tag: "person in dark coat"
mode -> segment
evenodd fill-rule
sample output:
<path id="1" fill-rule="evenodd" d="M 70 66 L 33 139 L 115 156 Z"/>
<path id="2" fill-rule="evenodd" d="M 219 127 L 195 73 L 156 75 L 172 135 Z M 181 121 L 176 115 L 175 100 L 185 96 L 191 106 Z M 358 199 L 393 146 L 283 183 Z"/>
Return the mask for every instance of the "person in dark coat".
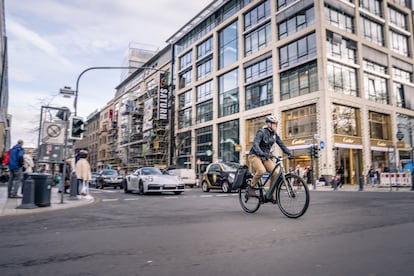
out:
<path id="1" fill-rule="evenodd" d="M 15 146 L 11 149 L 8 165 L 10 173 L 10 176 L 8 184 L 8 198 L 22 198 L 22 196 L 18 195 L 18 191 L 22 183 L 23 175 L 24 156 L 25 152 L 23 148 L 23 140 L 20 139 Z"/>

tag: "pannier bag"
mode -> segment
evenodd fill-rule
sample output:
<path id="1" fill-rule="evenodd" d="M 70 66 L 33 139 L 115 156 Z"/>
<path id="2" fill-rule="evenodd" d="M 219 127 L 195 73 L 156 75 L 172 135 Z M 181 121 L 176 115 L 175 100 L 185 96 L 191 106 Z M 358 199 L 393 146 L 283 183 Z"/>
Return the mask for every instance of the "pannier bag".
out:
<path id="1" fill-rule="evenodd" d="M 248 166 L 244 165 L 241 165 L 236 171 L 234 181 L 232 187 L 232 189 L 243 189 L 247 187 L 247 182 L 246 180 L 250 177 L 252 177 L 253 176 L 249 173 Z"/>

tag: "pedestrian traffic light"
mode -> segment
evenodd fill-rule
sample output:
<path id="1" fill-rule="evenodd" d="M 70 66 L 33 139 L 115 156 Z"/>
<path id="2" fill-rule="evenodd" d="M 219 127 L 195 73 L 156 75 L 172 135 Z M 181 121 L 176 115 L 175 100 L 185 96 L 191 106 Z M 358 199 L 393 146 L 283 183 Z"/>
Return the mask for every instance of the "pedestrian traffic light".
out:
<path id="1" fill-rule="evenodd" d="M 312 146 L 308 148 L 308 155 L 311 157 L 313 157 L 313 147 Z"/>
<path id="2" fill-rule="evenodd" d="M 314 158 L 318 158 L 318 154 L 319 150 L 318 146 L 314 146 L 313 149 L 313 154 Z"/>
<path id="3" fill-rule="evenodd" d="M 70 122 L 70 132 L 69 130 L 70 135 L 69 139 L 78 140 L 82 140 L 83 138 L 83 133 L 85 132 L 84 125 L 85 124 L 82 117 L 71 117 Z"/>

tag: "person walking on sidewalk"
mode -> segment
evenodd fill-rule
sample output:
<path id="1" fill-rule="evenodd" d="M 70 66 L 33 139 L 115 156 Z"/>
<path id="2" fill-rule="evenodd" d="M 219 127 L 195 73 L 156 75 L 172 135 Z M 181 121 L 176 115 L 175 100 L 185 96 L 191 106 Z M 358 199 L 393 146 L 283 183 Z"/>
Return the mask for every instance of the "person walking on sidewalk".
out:
<path id="1" fill-rule="evenodd" d="M 8 184 L 8 198 L 22 198 L 18 195 L 18 191 L 20 187 L 22 182 L 22 178 L 24 161 L 24 155 L 25 153 L 23 147 L 23 140 L 20 139 L 15 146 L 11 149 L 8 165 L 10 172 L 10 178 Z"/>
<path id="2" fill-rule="evenodd" d="M 272 146 L 276 143 L 281 148 L 284 153 L 288 154 L 289 158 L 293 157 L 292 156 L 289 150 L 285 145 L 279 136 L 276 131 L 278 124 L 278 119 L 274 116 L 268 116 L 265 120 L 266 125 L 258 130 L 254 139 L 252 148 L 249 153 L 248 159 L 251 167 L 251 171 L 255 174 L 249 187 L 249 194 L 252 196 L 256 196 L 255 188 L 261 178 L 265 172 L 271 173 L 275 165 L 271 158 L 271 152 Z M 278 172 L 273 175 L 270 183 L 274 182 L 274 177 L 276 177 Z"/>
<path id="3" fill-rule="evenodd" d="M 30 174 L 33 173 L 34 162 L 32 156 L 33 151 L 30 149 L 24 154 L 23 159 L 24 159 L 23 172 L 23 179 L 22 192 L 24 195 L 25 182 Z"/>
<path id="4" fill-rule="evenodd" d="M 81 195 L 88 195 L 89 193 L 89 182 L 91 179 L 91 170 L 90 165 L 87 159 L 88 153 L 86 150 L 81 150 L 79 154 L 79 159 L 75 166 L 76 176 L 78 180 L 78 183 L 81 183 L 82 187 L 78 188 L 79 191 Z"/>

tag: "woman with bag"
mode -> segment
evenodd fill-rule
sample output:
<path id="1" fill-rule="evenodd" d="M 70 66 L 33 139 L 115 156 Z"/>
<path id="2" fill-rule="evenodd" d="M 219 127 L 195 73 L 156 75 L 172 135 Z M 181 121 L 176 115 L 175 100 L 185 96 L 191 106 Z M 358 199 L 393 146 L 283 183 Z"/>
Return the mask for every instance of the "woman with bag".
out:
<path id="1" fill-rule="evenodd" d="M 77 163 L 76 161 L 76 165 L 75 170 L 78 181 L 78 182 L 81 186 L 82 187 L 78 190 L 80 191 L 80 195 L 84 196 L 89 194 L 89 182 L 91 179 L 91 170 L 90 165 L 87 159 L 88 153 L 86 150 L 81 150 L 79 154 L 79 159 Z"/>

